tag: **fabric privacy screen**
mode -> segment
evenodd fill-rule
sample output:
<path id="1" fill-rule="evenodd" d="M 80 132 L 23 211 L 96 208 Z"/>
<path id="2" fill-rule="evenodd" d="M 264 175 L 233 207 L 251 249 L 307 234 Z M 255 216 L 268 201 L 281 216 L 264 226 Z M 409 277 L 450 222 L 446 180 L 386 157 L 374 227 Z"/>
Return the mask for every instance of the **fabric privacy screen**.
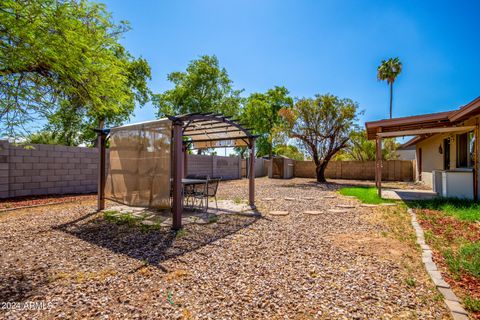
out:
<path id="1" fill-rule="evenodd" d="M 154 121 L 112 128 L 110 132 L 109 160 L 107 170 L 107 176 L 105 188 L 105 195 L 107 199 L 133 206 L 140 206 L 162 208 L 170 208 L 171 170 L 171 122 L 168 118 Z"/>

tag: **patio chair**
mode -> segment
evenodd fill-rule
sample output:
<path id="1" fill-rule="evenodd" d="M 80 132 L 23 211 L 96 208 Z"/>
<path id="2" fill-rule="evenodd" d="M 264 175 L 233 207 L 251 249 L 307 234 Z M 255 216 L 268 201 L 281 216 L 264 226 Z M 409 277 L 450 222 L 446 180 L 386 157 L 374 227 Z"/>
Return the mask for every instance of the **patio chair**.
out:
<path id="1" fill-rule="evenodd" d="M 217 211 L 218 209 L 218 204 L 216 195 L 217 193 L 219 183 L 222 178 L 216 178 L 212 179 L 207 179 L 207 184 L 199 184 L 195 185 L 195 191 L 193 197 L 199 201 L 199 207 L 204 207 L 206 212 L 208 211 L 209 203 L 209 197 L 214 197 Z"/>

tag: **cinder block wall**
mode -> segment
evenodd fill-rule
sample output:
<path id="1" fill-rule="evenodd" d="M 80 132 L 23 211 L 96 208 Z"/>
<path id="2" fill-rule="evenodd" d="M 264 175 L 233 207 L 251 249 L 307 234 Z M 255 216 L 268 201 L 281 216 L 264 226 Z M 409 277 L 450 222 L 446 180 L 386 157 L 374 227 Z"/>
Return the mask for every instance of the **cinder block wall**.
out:
<path id="1" fill-rule="evenodd" d="M 93 193 L 97 191 L 98 167 L 98 150 L 94 148 L 74 147 L 51 145 L 42 145 L 16 146 L 0 139 L 0 198 L 38 195 L 61 194 Z M 195 155 L 188 155 L 188 172 L 200 175 L 207 175 L 213 177 L 220 176 L 224 179 L 239 179 L 241 175 L 241 162 L 239 157 L 230 157 Z M 107 169 L 108 167 L 108 148 L 107 150 Z"/>
<path id="2" fill-rule="evenodd" d="M 97 191 L 97 173 L 98 153 L 96 149 L 90 148 L 74 147 L 51 145 L 44 145 L 16 146 L 2 140 L 0 144 L 3 148 L 0 152 L 0 198 L 36 195 L 79 193 L 92 193 Z"/>
<path id="3" fill-rule="evenodd" d="M 326 169 L 325 174 L 326 178 L 337 179 L 370 180 L 375 180 L 375 161 L 330 161 Z M 382 179 L 385 181 L 413 181 L 414 177 L 414 171 L 413 162 L 409 160 L 391 160 L 387 161 L 383 161 L 382 174 Z M 295 161 L 294 174 L 297 177 L 312 178 L 316 178 L 315 167 L 314 161 Z"/>
<path id="4" fill-rule="evenodd" d="M 214 177 L 221 177 L 225 180 L 234 179 L 241 179 L 241 162 L 239 157 L 209 156 L 211 155 L 199 155 L 189 154 L 187 161 L 187 174 L 194 175 L 200 175 Z"/>
<path id="5" fill-rule="evenodd" d="M 9 166 L 10 168 L 9 161 L 9 142 L 0 140 L 0 198 L 5 198 L 9 197 Z"/>

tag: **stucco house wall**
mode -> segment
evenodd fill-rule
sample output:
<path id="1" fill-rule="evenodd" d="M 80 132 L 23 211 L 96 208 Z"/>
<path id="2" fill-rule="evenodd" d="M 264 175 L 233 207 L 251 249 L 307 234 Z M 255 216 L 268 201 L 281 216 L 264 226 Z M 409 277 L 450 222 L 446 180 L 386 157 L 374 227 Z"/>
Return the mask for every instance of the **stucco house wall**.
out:
<path id="1" fill-rule="evenodd" d="M 417 169 L 416 176 L 416 181 L 420 181 L 432 188 L 432 170 L 444 170 L 444 162 L 443 164 L 444 155 L 439 152 L 440 145 L 443 149 L 443 140 L 450 137 L 450 170 L 457 169 L 457 134 L 463 133 L 465 132 L 454 132 L 450 133 L 436 134 L 416 144 L 416 165 Z M 472 117 L 463 123 L 463 125 L 468 126 L 475 125 L 478 120 L 480 122 L 479 117 Z M 419 177 L 419 172 L 420 168 L 419 163 L 419 149 L 422 149 L 422 160 L 421 177 Z M 480 143 L 480 141 L 476 141 L 476 143 Z M 480 180 L 479 182 L 479 188 L 480 186 Z"/>
<path id="2" fill-rule="evenodd" d="M 416 160 L 417 173 L 416 180 L 424 183 L 430 187 L 432 187 L 432 170 L 443 170 L 443 154 L 439 154 L 439 146 L 443 144 L 443 140 L 448 135 L 438 134 L 418 143 L 416 147 L 417 151 Z M 420 167 L 420 157 L 422 162 Z M 422 154 L 420 155 L 420 149 Z"/>

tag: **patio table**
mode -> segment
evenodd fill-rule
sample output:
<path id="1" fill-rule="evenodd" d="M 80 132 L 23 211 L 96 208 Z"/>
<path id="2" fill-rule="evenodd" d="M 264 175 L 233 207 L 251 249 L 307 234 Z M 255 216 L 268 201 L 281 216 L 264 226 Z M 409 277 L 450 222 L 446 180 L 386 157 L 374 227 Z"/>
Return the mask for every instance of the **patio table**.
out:
<path id="1" fill-rule="evenodd" d="M 204 179 L 195 179 L 183 178 L 182 180 L 182 184 L 187 185 L 203 184 L 207 183 L 208 180 Z"/>
<path id="2" fill-rule="evenodd" d="M 200 191 L 203 193 L 203 192 L 207 192 L 208 184 L 208 180 L 204 179 L 199 179 L 183 178 L 182 181 L 184 195 L 187 206 L 188 206 L 189 199 L 192 199 L 192 208 L 196 207 L 195 206 L 195 195 L 197 191 L 195 189 L 197 185 L 205 185 L 204 190 Z M 203 204 L 203 201 L 199 203 Z M 201 206 L 199 206 L 200 210 Z"/>

